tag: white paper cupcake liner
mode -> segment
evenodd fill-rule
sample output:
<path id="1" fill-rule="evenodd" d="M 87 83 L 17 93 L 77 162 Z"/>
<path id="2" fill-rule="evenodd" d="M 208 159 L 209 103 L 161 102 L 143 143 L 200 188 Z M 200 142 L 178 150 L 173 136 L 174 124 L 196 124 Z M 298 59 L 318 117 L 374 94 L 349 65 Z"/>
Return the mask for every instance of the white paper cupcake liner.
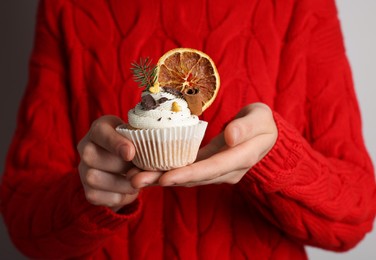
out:
<path id="1" fill-rule="evenodd" d="M 132 141 L 136 149 L 136 154 L 132 162 L 138 167 L 145 170 L 167 171 L 174 168 L 178 168 L 192 163 L 196 160 L 197 154 L 207 126 L 207 122 L 201 120 L 197 125 L 189 126 L 154 129 L 128 129 L 126 125 L 117 126 L 116 130 L 122 135 Z"/>

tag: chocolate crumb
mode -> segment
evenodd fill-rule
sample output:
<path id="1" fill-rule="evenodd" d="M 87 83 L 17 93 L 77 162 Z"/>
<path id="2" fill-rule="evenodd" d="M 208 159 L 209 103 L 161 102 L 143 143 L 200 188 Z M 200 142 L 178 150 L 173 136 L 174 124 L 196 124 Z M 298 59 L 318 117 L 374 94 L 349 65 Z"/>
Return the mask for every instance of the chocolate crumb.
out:
<path id="1" fill-rule="evenodd" d="M 161 117 L 157 119 L 157 121 L 161 121 L 162 117 Z"/>
<path id="2" fill-rule="evenodd" d="M 170 118 L 169 116 L 168 120 L 172 120 L 171 116 Z"/>

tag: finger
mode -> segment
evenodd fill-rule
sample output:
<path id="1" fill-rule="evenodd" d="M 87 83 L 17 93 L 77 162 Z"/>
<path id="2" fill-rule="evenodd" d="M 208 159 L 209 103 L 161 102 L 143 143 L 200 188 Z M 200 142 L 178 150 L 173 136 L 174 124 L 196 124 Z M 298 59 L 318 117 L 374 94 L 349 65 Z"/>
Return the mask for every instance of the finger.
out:
<path id="1" fill-rule="evenodd" d="M 131 183 L 134 188 L 140 189 L 144 187 L 157 185 L 158 183 L 159 178 L 162 176 L 163 172 L 151 171 L 143 171 L 134 175 L 131 179 Z"/>
<path id="2" fill-rule="evenodd" d="M 233 171 L 250 168 L 259 161 L 269 148 L 270 144 L 270 137 L 266 135 L 262 135 L 216 154 L 205 160 L 200 161 L 185 167 L 180 168 L 164 173 L 159 180 L 159 184 L 163 186 L 178 185 L 186 183 L 208 181 L 212 180 Z"/>
<path id="3" fill-rule="evenodd" d="M 244 107 L 234 120 L 229 123 L 225 129 L 224 134 L 225 143 L 231 147 L 235 146 L 252 138 L 258 135 L 266 133 L 270 133 L 276 130 L 273 117 L 272 112 L 268 106 L 264 104 L 260 103 L 255 103 L 248 106 Z"/>
<path id="4" fill-rule="evenodd" d="M 128 204 L 133 201 L 137 198 L 138 194 L 124 194 L 118 193 L 99 190 L 92 189 L 86 186 L 84 186 L 85 194 L 86 198 L 91 204 L 96 205 L 106 206 L 112 208 L 117 209 L 122 206 Z"/>
<path id="5" fill-rule="evenodd" d="M 85 164 L 91 168 L 95 168 L 103 171 L 115 173 L 123 173 L 130 169 L 130 168 L 134 167 L 132 163 L 127 162 L 118 156 L 111 153 L 97 145 L 91 142 L 82 147 L 80 154 L 81 154 L 81 159 Z"/>
<path id="6" fill-rule="evenodd" d="M 249 169 L 241 169 L 239 170 L 233 171 L 220 176 L 216 178 L 204 181 L 190 182 L 179 185 L 179 186 L 190 187 L 207 185 L 212 184 L 225 184 L 223 183 L 231 184 L 235 184 L 239 182 Z"/>
<path id="7" fill-rule="evenodd" d="M 198 161 L 206 159 L 215 154 L 219 152 L 218 151 L 224 147 L 226 143 L 225 144 L 224 136 L 223 132 L 217 136 L 214 138 L 213 138 L 211 142 L 199 150 L 196 161 Z"/>
<path id="8" fill-rule="evenodd" d="M 97 169 L 90 168 L 86 170 L 86 174 L 82 177 L 82 181 L 84 185 L 89 187 L 92 189 L 111 192 L 117 193 L 128 194 L 134 194 L 138 192 L 138 189 L 136 189 L 132 186 L 130 181 L 124 176 L 110 173 L 102 171 Z"/>
<path id="9" fill-rule="evenodd" d="M 114 116 L 105 116 L 93 122 L 93 124 L 89 132 L 89 140 L 93 142 L 106 150 L 111 153 L 118 155 L 125 160 L 129 161 L 133 159 L 135 153 L 135 149 L 131 141 L 130 141 L 116 132 L 115 128 L 124 122 L 118 118 Z"/>
<path id="10" fill-rule="evenodd" d="M 132 168 L 127 171 L 124 175 L 125 176 L 127 180 L 131 180 L 133 177 L 134 176 L 140 172 L 141 172 L 143 171 L 139 168 L 134 166 Z"/>
<path id="11" fill-rule="evenodd" d="M 123 199 L 120 204 L 112 206 L 108 206 L 115 212 L 117 212 L 126 205 L 130 204 L 131 203 L 136 200 L 139 194 L 139 193 L 135 194 L 128 194 L 124 195 Z"/>

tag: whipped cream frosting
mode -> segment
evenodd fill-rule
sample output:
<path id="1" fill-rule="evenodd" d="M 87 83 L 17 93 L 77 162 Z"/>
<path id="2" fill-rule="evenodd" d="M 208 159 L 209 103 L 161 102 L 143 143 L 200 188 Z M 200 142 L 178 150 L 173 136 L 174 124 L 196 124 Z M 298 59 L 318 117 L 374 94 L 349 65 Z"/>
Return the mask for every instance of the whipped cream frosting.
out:
<path id="1" fill-rule="evenodd" d="M 199 120 L 198 116 L 192 115 L 187 103 L 183 97 L 178 95 L 163 88 L 162 87 L 160 92 L 154 93 L 148 91 L 142 92 L 143 101 L 137 104 L 135 108 L 131 109 L 128 113 L 128 119 L 129 123 L 132 127 L 141 129 L 173 127 L 178 126 L 188 126 L 198 124 Z M 145 105 L 145 100 L 152 101 L 153 105 Z"/>

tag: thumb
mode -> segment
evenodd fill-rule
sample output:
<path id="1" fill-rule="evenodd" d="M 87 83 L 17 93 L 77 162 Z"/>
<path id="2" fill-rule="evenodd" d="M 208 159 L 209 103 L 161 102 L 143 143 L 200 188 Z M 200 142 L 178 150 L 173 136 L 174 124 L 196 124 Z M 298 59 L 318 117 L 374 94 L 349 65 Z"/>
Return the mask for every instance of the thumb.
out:
<path id="1" fill-rule="evenodd" d="M 199 150 L 196 160 L 199 161 L 206 159 L 217 153 L 224 148 L 225 145 L 224 136 L 223 132 L 211 140 L 211 142 Z"/>
<path id="2" fill-rule="evenodd" d="M 253 103 L 243 108 L 238 114 L 235 119 L 228 124 L 224 131 L 224 138 L 225 142 L 229 147 L 233 147 L 264 133 L 266 130 L 265 128 L 269 125 L 268 121 L 272 118 L 272 114 L 270 109 L 267 105 L 260 103 Z"/>
<path id="3" fill-rule="evenodd" d="M 237 119 L 233 121 L 228 125 L 227 126 L 224 131 L 224 138 L 225 142 L 229 147 L 233 147 L 243 142 L 244 138 L 244 134 L 242 132 L 240 122 L 237 121 L 241 121 Z"/>

